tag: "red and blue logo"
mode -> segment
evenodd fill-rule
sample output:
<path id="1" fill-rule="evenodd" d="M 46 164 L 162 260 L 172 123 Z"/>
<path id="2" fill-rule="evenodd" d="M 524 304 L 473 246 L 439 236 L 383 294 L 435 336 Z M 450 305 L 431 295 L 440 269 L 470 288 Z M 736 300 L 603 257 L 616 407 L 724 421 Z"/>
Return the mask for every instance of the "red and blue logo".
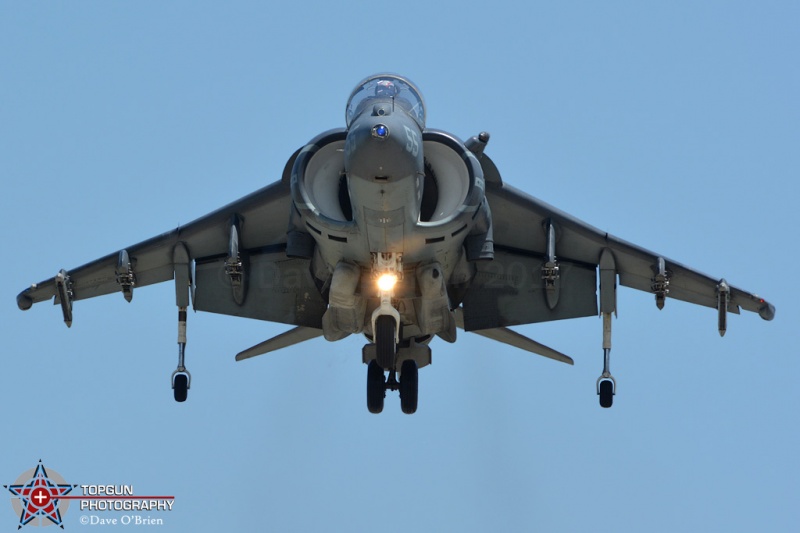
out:
<path id="1" fill-rule="evenodd" d="M 13 485 L 3 485 L 17 498 L 12 498 L 12 505 L 15 511 L 20 517 L 18 529 L 26 525 L 39 526 L 55 525 L 63 528 L 63 517 L 69 505 L 69 500 L 61 498 L 70 493 L 77 485 L 68 484 L 56 471 L 46 469 L 40 460 L 36 467 L 21 474 Z"/>

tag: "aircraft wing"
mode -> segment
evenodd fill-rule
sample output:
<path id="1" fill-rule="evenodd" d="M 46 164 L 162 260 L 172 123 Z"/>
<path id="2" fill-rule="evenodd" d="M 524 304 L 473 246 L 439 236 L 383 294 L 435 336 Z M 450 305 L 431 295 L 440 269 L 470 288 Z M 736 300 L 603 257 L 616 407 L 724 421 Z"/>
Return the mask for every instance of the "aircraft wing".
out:
<path id="1" fill-rule="evenodd" d="M 478 264 L 478 271 L 464 301 L 464 322 L 467 330 L 484 329 L 598 314 L 596 275 L 598 267 L 602 278 L 604 269 L 611 268 L 619 275 L 619 284 L 655 294 L 665 296 L 717 309 L 721 296 L 727 303 L 727 312 L 738 313 L 740 309 L 756 312 L 765 320 L 772 320 L 776 308 L 759 296 L 729 285 L 723 280 L 706 275 L 684 265 L 613 236 L 504 183 L 488 157 L 483 155 L 482 165 L 488 170 L 486 194 L 492 213 L 495 260 Z M 555 302 L 549 302 L 542 278 L 542 269 L 548 261 L 548 223 L 552 224 L 554 250 L 560 272 L 555 285 Z M 721 317 L 720 330 L 724 334 L 724 325 Z"/>
<path id="2" fill-rule="evenodd" d="M 126 275 L 133 283 L 132 289 L 174 279 L 186 281 L 185 289 L 177 283 L 176 298 L 181 306 L 181 300 L 187 300 L 190 287 L 194 309 L 311 327 L 321 327 L 321 318 L 326 306 L 311 278 L 308 259 L 287 258 L 284 252 L 291 202 L 288 175 L 294 156 L 287 165 L 283 179 L 179 228 L 113 253 L 77 268 L 61 272 L 54 277 L 33 285 L 18 295 L 17 302 L 21 309 L 28 309 L 35 303 L 51 299 L 64 308 L 64 317 L 69 326 L 72 320 L 72 302 L 116 292 L 123 292 L 128 300 L 133 294 L 125 294 Z M 232 247 L 231 228 L 236 225 L 236 244 L 243 263 L 244 283 L 250 283 L 244 299 L 225 269 Z M 62 295 L 67 295 L 68 302 L 62 304 Z"/>

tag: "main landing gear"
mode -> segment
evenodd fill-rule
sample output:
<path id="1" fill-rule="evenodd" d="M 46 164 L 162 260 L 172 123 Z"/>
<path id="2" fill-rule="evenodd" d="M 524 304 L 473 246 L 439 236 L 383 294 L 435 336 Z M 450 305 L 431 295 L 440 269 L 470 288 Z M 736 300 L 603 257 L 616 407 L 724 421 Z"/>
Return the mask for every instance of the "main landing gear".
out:
<path id="1" fill-rule="evenodd" d="M 416 412 L 418 404 L 418 367 L 416 361 L 412 359 L 404 359 L 400 366 L 400 378 L 398 382 L 396 374 L 397 356 L 395 337 L 396 324 L 393 316 L 381 315 L 376 319 L 375 344 L 376 358 L 369 361 L 367 375 L 367 407 L 370 412 L 376 414 L 381 413 L 383 409 L 386 390 L 399 391 L 402 411 L 406 414 L 412 414 Z M 388 369 L 388 380 L 384 374 Z"/>
<path id="2" fill-rule="evenodd" d="M 399 390 L 402 413 L 412 414 L 416 412 L 418 404 L 418 368 L 415 360 L 405 360 L 402 364 L 399 382 L 394 369 L 390 370 L 387 380 L 383 369 L 375 360 L 371 360 L 368 366 L 367 379 L 367 402 L 368 410 L 375 415 L 383 411 L 386 390 Z"/>

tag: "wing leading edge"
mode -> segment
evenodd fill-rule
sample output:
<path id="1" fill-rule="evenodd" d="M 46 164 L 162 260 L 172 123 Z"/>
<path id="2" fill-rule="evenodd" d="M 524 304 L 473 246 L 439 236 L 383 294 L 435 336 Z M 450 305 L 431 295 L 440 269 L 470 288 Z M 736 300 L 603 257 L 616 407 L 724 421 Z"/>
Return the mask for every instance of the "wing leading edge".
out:
<path id="1" fill-rule="evenodd" d="M 669 297 L 712 308 L 722 308 L 725 312 L 739 313 L 741 309 L 758 313 L 764 320 L 773 320 L 775 312 L 774 306 L 757 295 L 729 285 L 722 279 L 714 278 L 677 262 L 608 234 L 548 204 L 497 180 L 487 183 L 486 195 L 492 210 L 495 246 L 500 252 L 500 267 L 485 266 L 486 271 L 494 268 L 496 274 L 489 279 L 495 288 L 481 287 L 480 278 L 476 291 L 464 301 L 466 330 L 481 329 L 596 314 L 589 304 L 597 298 L 589 272 L 604 271 L 600 258 L 605 254 L 621 285 L 655 294 L 658 307 L 663 307 L 665 298 Z M 531 310 L 529 292 L 536 291 L 547 293 L 545 268 L 553 264 L 557 265 L 555 281 L 551 281 L 550 293 L 556 293 L 556 300 L 536 311 Z M 520 290 L 519 275 L 531 275 L 529 266 L 543 275 L 522 285 L 526 290 Z M 486 312 L 487 299 L 491 302 L 505 302 L 502 306 L 495 305 L 491 313 Z"/>
<path id="2" fill-rule="evenodd" d="M 301 326 L 320 327 L 325 305 L 310 277 L 307 260 L 287 258 L 284 253 L 291 201 L 288 174 L 294 157 L 287 164 L 282 180 L 274 183 L 181 227 L 113 253 L 74 269 L 60 271 L 56 276 L 31 286 L 16 297 L 19 309 L 26 310 L 36 303 L 51 299 L 62 306 L 67 326 L 72 322 L 72 302 L 121 291 L 129 302 L 135 288 L 178 278 L 176 272 L 183 276 L 191 260 L 196 264 L 195 271 L 188 274 L 194 306 L 201 310 L 269 320 Z M 248 300 L 237 297 L 235 272 L 230 276 L 220 275 L 234 254 L 240 257 L 239 268 L 257 265 L 259 277 L 251 281 Z M 208 273 L 212 266 L 217 267 L 214 276 Z M 239 274 L 238 283 L 248 283 L 243 277 Z M 262 300 L 262 305 L 255 305 L 255 300 Z"/>

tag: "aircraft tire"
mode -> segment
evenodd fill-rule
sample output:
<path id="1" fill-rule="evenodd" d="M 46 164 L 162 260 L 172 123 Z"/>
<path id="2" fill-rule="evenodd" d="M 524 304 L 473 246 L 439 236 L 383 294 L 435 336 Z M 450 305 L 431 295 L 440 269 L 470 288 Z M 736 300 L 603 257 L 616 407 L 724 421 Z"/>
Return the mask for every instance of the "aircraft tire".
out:
<path id="1" fill-rule="evenodd" d="M 401 371 L 401 376 L 399 389 L 402 411 L 406 414 L 415 414 L 418 404 L 418 367 L 414 360 L 408 359 L 402 362 Z"/>
<path id="2" fill-rule="evenodd" d="M 394 370 L 396 349 L 395 338 L 395 320 L 392 316 L 386 315 L 377 316 L 375 338 L 377 362 L 384 369 L 391 371 Z"/>
<path id="3" fill-rule="evenodd" d="M 174 396 L 175 402 L 182 402 L 186 401 L 188 394 L 188 376 L 185 374 L 176 374 L 173 385 Z"/>
<path id="4" fill-rule="evenodd" d="M 606 408 L 610 408 L 613 403 L 613 383 L 609 380 L 601 381 L 599 386 L 600 390 L 599 398 L 601 407 Z"/>
<path id="5" fill-rule="evenodd" d="M 384 371 L 375 360 L 371 360 L 368 366 L 367 385 L 367 406 L 370 413 L 377 414 L 381 413 L 384 407 L 385 389 L 385 382 Z"/>

